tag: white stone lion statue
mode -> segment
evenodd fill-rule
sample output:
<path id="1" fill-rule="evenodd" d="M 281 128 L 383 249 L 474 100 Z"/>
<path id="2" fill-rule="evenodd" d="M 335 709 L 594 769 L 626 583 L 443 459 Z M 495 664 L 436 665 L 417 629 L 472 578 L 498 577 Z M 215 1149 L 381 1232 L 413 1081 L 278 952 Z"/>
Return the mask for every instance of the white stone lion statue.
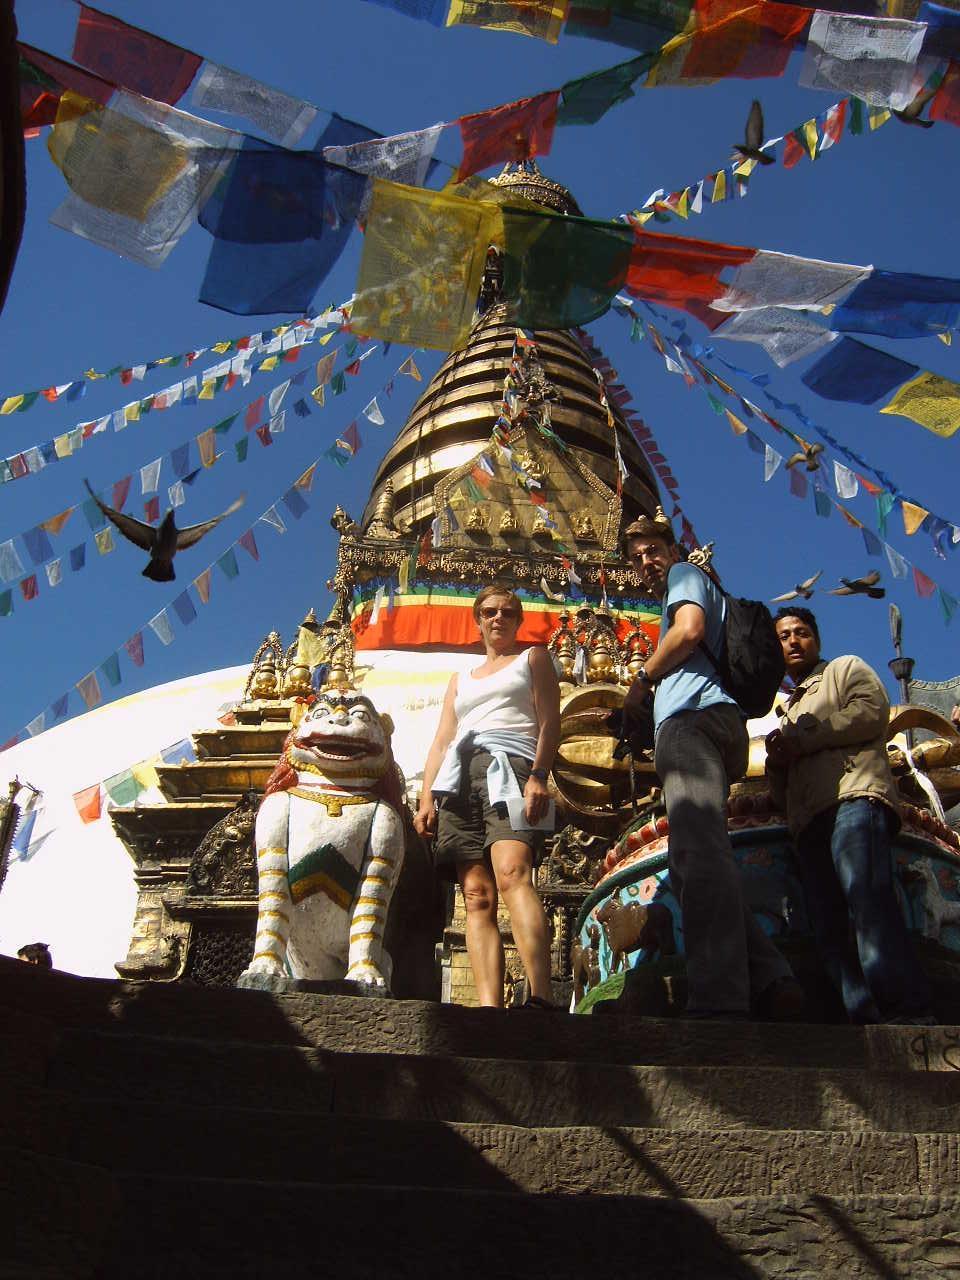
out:
<path id="1" fill-rule="evenodd" d="M 380 716 L 368 698 L 350 689 L 325 688 L 286 741 L 282 755 L 266 787 L 255 825 L 259 893 L 257 929 L 253 960 L 239 981 L 241 985 L 257 985 L 255 975 L 325 980 L 347 979 L 374 990 L 389 991 L 392 963 L 382 944 L 391 900 L 403 859 L 402 783 L 390 749 L 391 721 Z"/>

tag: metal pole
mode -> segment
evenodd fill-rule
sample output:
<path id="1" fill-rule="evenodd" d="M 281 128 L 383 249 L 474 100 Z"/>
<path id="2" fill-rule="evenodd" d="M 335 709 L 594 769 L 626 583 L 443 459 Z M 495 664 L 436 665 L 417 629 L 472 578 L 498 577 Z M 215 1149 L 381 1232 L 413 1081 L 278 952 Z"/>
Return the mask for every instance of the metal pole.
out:
<path id="1" fill-rule="evenodd" d="M 889 661 L 888 665 L 899 686 L 901 703 L 909 705 L 911 700 L 910 691 L 910 682 L 915 664 L 915 659 L 903 656 L 902 639 L 902 618 L 899 608 L 894 604 L 890 604 L 889 611 L 890 631 L 896 657 Z M 909 748 L 912 750 L 914 743 L 912 730 L 907 730 L 905 734 Z"/>

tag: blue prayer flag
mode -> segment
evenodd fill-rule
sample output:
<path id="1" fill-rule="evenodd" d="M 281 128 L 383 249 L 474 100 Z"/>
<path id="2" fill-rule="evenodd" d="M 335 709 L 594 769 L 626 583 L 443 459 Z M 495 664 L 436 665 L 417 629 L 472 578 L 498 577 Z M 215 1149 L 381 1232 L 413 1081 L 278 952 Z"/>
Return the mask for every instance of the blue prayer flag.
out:
<path id="1" fill-rule="evenodd" d="M 86 544 L 82 543 L 70 549 L 69 556 L 70 567 L 72 571 L 79 571 L 84 567 L 86 555 Z"/>
<path id="2" fill-rule="evenodd" d="M 190 445 L 188 443 L 177 447 L 170 453 L 171 461 L 174 473 L 177 478 L 183 479 L 188 469 Z"/>
<path id="3" fill-rule="evenodd" d="M 188 625 L 196 619 L 197 615 L 196 610 L 188 591 L 185 590 L 173 600 L 172 606 L 180 621 L 186 625 Z"/>
<path id="4" fill-rule="evenodd" d="M 861 404 L 872 404 L 904 383 L 918 372 L 917 366 L 850 338 L 842 338 L 830 347 L 802 377 L 801 381 L 817 394 L 828 399 Z"/>
<path id="5" fill-rule="evenodd" d="M 897 338 L 922 337 L 956 328 L 960 317 L 960 280 L 956 280 L 905 273 L 874 270 L 837 308 L 830 317 L 830 326 L 837 331 L 875 334 Z"/>
<path id="6" fill-rule="evenodd" d="M 65 693 L 51 704 L 51 710 L 54 720 L 60 720 L 66 715 L 68 707 L 69 693 Z"/>
<path id="7" fill-rule="evenodd" d="M 310 507 L 303 497 L 301 493 L 296 487 L 291 487 L 283 496 L 283 501 L 290 513 L 295 519 L 299 519 Z"/>
<path id="8" fill-rule="evenodd" d="M 39 565 L 54 557 L 53 549 L 47 534 L 42 527 L 38 526 L 23 533 L 22 537 L 34 565 Z"/>

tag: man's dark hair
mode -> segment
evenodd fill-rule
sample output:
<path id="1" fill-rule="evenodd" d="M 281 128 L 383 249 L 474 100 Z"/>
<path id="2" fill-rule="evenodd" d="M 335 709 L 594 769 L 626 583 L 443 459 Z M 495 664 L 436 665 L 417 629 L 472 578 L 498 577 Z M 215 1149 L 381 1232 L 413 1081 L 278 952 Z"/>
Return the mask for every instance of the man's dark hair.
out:
<path id="1" fill-rule="evenodd" d="M 774 623 L 784 618 L 797 618 L 808 626 L 813 633 L 819 647 L 821 643 L 819 630 L 815 616 L 808 608 L 785 606 L 778 610 L 773 619 Z"/>
<path id="2" fill-rule="evenodd" d="M 19 948 L 17 954 L 18 958 L 43 968 L 52 968 L 52 958 L 48 944 L 39 942 L 25 945 Z"/>

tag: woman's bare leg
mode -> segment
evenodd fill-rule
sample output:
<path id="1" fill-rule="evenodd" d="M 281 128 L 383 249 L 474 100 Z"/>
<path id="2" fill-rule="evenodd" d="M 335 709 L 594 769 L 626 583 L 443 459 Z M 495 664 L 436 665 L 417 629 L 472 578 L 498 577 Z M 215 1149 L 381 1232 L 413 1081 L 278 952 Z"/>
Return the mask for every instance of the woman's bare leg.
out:
<path id="1" fill-rule="evenodd" d="M 521 841 L 505 840 L 495 842 L 491 847 L 491 858 L 496 887 L 509 911 L 514 940 L 523 965 L 532 995 L 545 1000 L 551 1000 L 549 931 L 543 907 L 533 882 L 532 853 L 530 847 Z"/>
<path id="2" fill-rule="evenodd" d="M 457 870 L 464 901 L 466 918 L 466 945 L 480 1006 L 503 1008 L 504 954 L 497 919 L 497 885 L 489 867 L 483 862 L 459 863 Z"/>

